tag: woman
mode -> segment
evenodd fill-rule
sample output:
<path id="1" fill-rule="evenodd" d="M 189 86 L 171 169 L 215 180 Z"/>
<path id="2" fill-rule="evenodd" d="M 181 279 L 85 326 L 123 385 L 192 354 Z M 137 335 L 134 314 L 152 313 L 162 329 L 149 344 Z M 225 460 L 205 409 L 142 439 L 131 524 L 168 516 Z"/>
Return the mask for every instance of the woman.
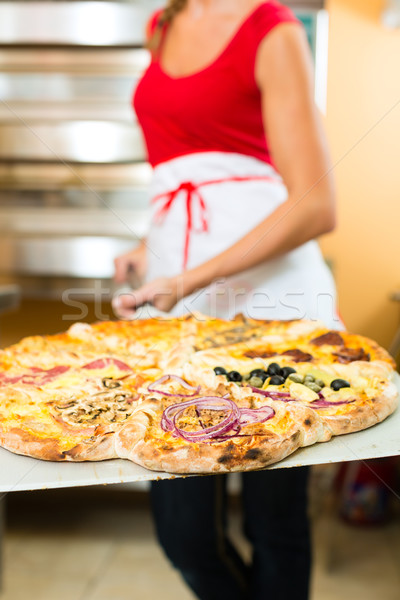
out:
<path id="1" fill-rule="evenodd" d="M 148 29 L 154 59 L 136 89 L 135 108 L 142 127 L 154 176 L 151 190 L 153 215 L 149 236 L 135 250 L 116 259 L 116 281 L 124 282 L 132 268 L 147 281 L 132 294 L 120 296 L 116 309 L 121 316 L 128 316 L 147 301 L 160 310 L 181 314 L 195 309 L 219 317 L 231 317 L 239 311 L 256 318 L 320 318 L 330 327 L 338 327 L 334 285 L 314 238 L 334 228 L 334 196 L 330 164 L 313 97 L 312 69 L 305 35 L 292 13 L 275 0 L 170 0 L 165 10 L 155 14 Z M 235 600 L 268 598 L 305 600 L 308 596 L 310 553 L 306 505 L 307 471 L 302 469 L 247 473 L 242 477 L 245 531 L 254 548 L 251 567 L 245 564 L 225 534 L 225 477 L 216 476 L 159 482 L 153 485 L 152 498 L 158 534 L 166 553 L 201 600 L 225 597 Z"/>

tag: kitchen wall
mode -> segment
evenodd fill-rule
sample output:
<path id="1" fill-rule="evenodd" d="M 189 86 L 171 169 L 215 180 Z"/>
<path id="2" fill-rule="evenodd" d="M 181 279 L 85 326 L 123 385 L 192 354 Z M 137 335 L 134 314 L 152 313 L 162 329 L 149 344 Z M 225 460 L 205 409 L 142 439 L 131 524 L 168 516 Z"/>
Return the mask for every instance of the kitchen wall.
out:
<path id="1" fill-rule="evenodd" d="M 329 53 L 327 129 L 334 161 L 338 192 L 339 223 L 336 232 L 324 239 L 322 243 L 325 254 L 333 260 L 340 298 L 340 310 L 348 328 L 376 339 L 385 346 L 389 344 L 400 320 L 400 305 L 390 300 L 391 293 L 400 288 L 400 30 L 387 30 L 380 23 L 380 14 L 384 4 L 383 0 L 326 0 L 330 16 L 330 40 Z"/>

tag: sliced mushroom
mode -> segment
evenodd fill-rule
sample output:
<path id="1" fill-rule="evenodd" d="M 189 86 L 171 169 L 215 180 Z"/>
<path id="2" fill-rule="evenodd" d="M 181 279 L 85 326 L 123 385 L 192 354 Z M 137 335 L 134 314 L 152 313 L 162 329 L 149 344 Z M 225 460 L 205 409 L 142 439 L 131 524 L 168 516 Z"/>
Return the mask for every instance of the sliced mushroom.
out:
<path id="1" fill-rule="evenodd" d="M 102 383 L 105 388 L 109 389 L 113 389 L 117 388 L 121 386 L 121 383 L 118 381 L 110 377 L 107 377 L 102 379 Z"/>

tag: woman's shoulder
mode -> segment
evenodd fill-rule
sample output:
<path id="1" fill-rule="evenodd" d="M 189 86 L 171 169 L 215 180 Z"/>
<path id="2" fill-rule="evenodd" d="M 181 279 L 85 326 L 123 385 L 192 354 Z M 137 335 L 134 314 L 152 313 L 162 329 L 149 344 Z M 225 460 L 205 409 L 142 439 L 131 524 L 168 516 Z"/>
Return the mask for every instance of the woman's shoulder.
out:
<path id="1" fill-rule="evenodd" d="M 256 6 L 248 22 L 249 27 L 256 36 L 260 38 L 264 37 L 268 32 L 281 23 L 300 23 L 291 9 L 280 2 L 276 0 L 269 0 Z"/>

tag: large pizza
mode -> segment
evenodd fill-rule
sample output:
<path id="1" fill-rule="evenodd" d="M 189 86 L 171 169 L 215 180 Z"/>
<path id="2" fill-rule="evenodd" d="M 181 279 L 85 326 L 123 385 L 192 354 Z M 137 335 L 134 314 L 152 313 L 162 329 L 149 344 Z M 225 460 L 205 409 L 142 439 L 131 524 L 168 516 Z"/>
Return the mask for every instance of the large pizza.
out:
<path id="1" fill-rule="evenodd" d="M 15 453 L 52 461 L 87 461 L 124 458 L 149 469 L 174 473 L 204 473 L 238 471 L 262 468 L 281 460 L 301 447 L 329 441 L 332 436 L 358 431 L 380 422 L 396 409 L 398 394 L 394 381 L 394 361 L 385 350 L 369 339 L 346 332 L 329 331 L 316 321 L 258 321 L 239 316 L 231 321 L 217 320 L 197 314 L 175 319 L 165 318 L 129 321 L 100 322 L 92 325 L 77 322 L 66 332 L 53 336 L 32 336 L 0 352 L 0 445 Z"/>

